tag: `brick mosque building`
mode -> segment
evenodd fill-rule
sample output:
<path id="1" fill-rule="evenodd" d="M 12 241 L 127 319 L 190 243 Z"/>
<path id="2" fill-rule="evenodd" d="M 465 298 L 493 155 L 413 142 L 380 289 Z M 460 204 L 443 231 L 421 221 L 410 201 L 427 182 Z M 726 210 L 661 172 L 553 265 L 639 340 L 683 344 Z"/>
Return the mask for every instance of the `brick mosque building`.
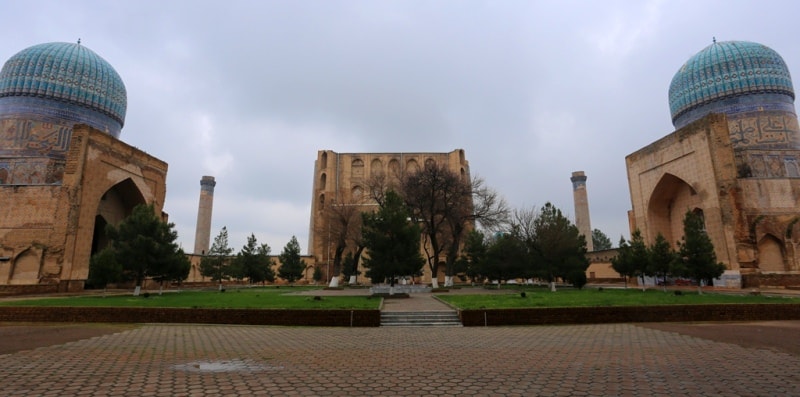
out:
<path id="1" fill-rule="evenodd" d="M 404 172 L 415 172 L 421 169 L 424 165 L 432 162 L 438 165 L 443 165 L 465 178 L 470 178 L 469 165 L 462 148 L 445 153 L 340 153 L 330 150 L 320 150 L 315 161 L 309 236 L 309 253 L 320 267 L 328 280 L 333 276 L 330 271 L 334 258 L 335 233 L 330 232 L 332 227 L 328 222 L 330 214 L 327 210 L 333 207 L 353 207 L 367 212 L 377 209 L 377 203 L 371 199 L 368 190 L 371 177 L 383 176 L 386 184 L 396 183 Z M 416 280 L 425 283 L 430 283 L 432 279 L 429 267 L 425 265 L 421 279 Z M 444 266 L 440 266 L 439 280 L 444 281 Z M 346 252 L 352 252 L 355 248 L 350 240 Z M 360 269 L 363 279 L 364 269 Z"/>
<path id="2" fill-rule="evenodd" d="M 166 163 L 118 139 L 124 123 L 127 103 L 125 86 L 115 69 L 97 54 L 79 43 L 46 43 L 26 48 L 10 58 L 0 71 L 0 203 L 0 289 L 33 292 L 73 291 L 82 289 L 87 278 L 90 255 L 106 245 L 103 231 L 106 224 L 116 224 L 127 216 L 137 204 L 152 204 L 161 215 L 166 192 Z"/>
<path id="3" fill-rule="evenodd" d="M 632 206 L 629 218 L 631 229 L 639 229 L 650 244 L 660 232 L 674 245 L 683 235 L 682 222 L 686 211 L 694 211 L 703 216 L 707 232 L 715 247 L 717 260 L 725 264 L 728 270 L 716 283 L 731 287 L 746 287 L 800 285 L 800 154 L 800 130 L 794 104 L 795 96 L 788 68 L 778 53 L 764 45 L 742 41 L 714 42 L 687 61 L 674 76 L 669 89 L 669 104 L 675 131 L 626 157 L 626 161 Z"/>

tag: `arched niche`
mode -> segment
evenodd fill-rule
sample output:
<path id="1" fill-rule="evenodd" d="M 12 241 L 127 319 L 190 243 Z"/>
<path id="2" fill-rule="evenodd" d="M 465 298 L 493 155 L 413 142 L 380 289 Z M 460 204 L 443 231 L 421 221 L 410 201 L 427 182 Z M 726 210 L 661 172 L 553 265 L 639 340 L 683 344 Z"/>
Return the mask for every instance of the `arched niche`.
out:
<path id="1" fill-rule="evenodd" d="M 396 159 L 391 159 L 388 164 L 388 168 L 390 176 L 394 178 L 399 178 L 401 174 L 401 169 L 399 161 Z"/>
<path id="2" fill-rule="evenodd" d="M 356 201 L 362 198 L 363 196 L 363 189 L 361 186 L 355 185 L 351 190 L 351 196 L 354 201 Z"/>
<path id="3" fill-rule="evenodd" d="M 324 210 L 325 206 L 325 194 L 321 194 L 319 197 L 318 201 L 319 209 L 320 211 Z"/>
<path id="4" fill-rule="evenodd" d="M 459 163 L 463 165 L 466 161 L 465 158 L 465 154 L 463 149 L 460 149 L 459 152 Z"/>
<path id="5" fill-rule="evenodd" d="M 322 173 L 320 177 L 320 186 L 319 188 L 323 190 L 326 189 L 326 183 L 327 177 L 326 173 Z"/>
<path id="6" fill-rule="evenodd" d="M 783 243 L 776 237 L 770 234 L 766 234 L 758 241 L 758 265 L 761 272 L 782 272 L 786 270 L 785 267 L 784 252 Z"/>
<path id="7" fill-rule="evenodd" d="M 320 160 L 320 168 L 322 169 L 326 169 L 327 167 L 328 156 L 327 152 L 323 152 L 321 155 Z"/>
<path id="8" fill-rule="evenodd" d="M 380 176 L 384 174 L 383 165 L 382 161 L 381 160 L 376 158 L 371 161 L 370 168 L 370 175 L 373 176 Z"/>
<path id="9" fill-rule="evenodd" d="M 649 238 L 654 239 L 659 232 L 673 245 L 683 236 L 683 222 L 686 212 L 690 210 L 699 210 L 701 206 L 700 198 L 692 187 L 682 179 L 674 175 L 665 173 L 652 191 L 648 204 L 648 217 L 647 221 Z"/>
<path id="10" fill-rule="evenodd" d="M 406 162 L 406 172 L 409 173 L 414 173 L 418 172 L 420 168 L 418 163 L 415 159 L 411 159 Z"/>
<path id="11" fill-rule="evenodd" d="M 12 273 L 8 284 L 37 284 L 39 281 L 39 277 L 41 266 L 41 255 L 33 250 L 31 249 L 27 249 L 15 258 L 12 265 Z"/>
<path id="12" fill-rule="evenodd" d="M 359 159 L 354 159 L 351 164 L 351 177 L 356 178 L 362 178 L 364 175 L 364 164 L 363 160 Z"/>

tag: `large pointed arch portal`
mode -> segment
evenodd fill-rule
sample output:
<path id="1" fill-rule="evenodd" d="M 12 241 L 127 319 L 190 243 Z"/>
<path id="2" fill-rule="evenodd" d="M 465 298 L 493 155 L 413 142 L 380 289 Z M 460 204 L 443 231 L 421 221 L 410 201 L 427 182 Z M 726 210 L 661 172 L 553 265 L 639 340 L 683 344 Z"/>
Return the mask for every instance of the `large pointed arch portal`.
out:
<path id="1" fill-rule="evenodd" d="M 107 224 L 117 225 L 124 219 L 131 214 L 134 207 L 140 204 L 146 204 L 146 200 L 141 192 L 132 180 L 128 178 L 117 184 L 112 187 L 104 193 L 100 200 L 95 218 L 94 230 L 93 234 L 91 252 L 93 254 L 103 249 L 109 243 L 105 233 L 105 228 Z"/>
<path id="2" fill-rule="evenodd" d="M 648 237 L 653 240 L 659 232 L 674 246 L 683 234 L 683 220 L 687 211 L 701 208 L 701 201 L 695 190 L 684 180 L 672 174 L 666 173 L 661 178 L 652 191 L 648 206 Z"/>

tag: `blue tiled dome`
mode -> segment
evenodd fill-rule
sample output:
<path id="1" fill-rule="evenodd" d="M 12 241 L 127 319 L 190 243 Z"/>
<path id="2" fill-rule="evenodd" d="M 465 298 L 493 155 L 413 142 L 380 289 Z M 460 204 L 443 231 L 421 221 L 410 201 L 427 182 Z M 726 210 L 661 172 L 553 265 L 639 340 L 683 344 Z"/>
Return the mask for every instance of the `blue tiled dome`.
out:
<path id="1" fill-rule="evenodd" d="M 120 77 L 110 64 L 94 52 L 80 44 L 55 42 L 36 45 L 25 49 L 11 57 L 4 65 L 0 73 L 0 117 L 33 112 L 44 112 L 43 116 L 88 124 L 117 136 L 124 123 L 127 103 L 126 90 Z"/>
<path id="2" fill-rule="evenodd" d="M 756 43 L 741 41 L 728 41 L 713 43 L 689 59 L 673 77 L 669 90 L 669 103 L 673 123 L 677 129 L 711 112 L 722 112 L 736 105 L 755 105 L 754 100 L 762 101 L 765 106 L 774 103 L 776 107 L 783 108 L 789 107 L 793 111 L 794 92 L 789 71 L 781 56 L 769 47 Z M 740 99 L 752 95 L 760 96 L 760 98 Z M 719 106 L 722 101 L 726 103 L 724 109 Z"/>

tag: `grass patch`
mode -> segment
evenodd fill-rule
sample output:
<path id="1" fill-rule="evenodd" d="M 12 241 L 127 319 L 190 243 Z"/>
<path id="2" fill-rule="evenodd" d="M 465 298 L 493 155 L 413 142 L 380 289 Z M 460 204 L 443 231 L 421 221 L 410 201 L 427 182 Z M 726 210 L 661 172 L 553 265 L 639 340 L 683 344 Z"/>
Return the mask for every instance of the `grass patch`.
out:
<path id="1" fill-rule="evenodd" d="M 196 291 L 166 292 L 161 295 L 151 291 L 149 297 L 127 295 L 89 296 L 20 300 L 0 302 L 0 306 L 76 307 L 146 307 L 157 308 L 161 307 L 180 308 L 252 308 L 275 309 L 378 309 L 381 300 L 362 296 L 320 296 L 298 295 L 291 294 L 300 290 L 319 289 L 302 287 L 282 288 L 267 287 L 262 288 L 228 289 L 223 293 L 216 291 Z"/>
<path id="2" fill-rule="evenodd" d="M 516 308 L 571 307 L 645 306 L 687 304 L 731 304 L 754 303 L 800 303 L 800 299 L 792 298 L 719 294 L 707 292 L 700 296 L 695 292 L 683 291 L 682 295 L 675 295 L 672 291 L 650 290 L 643 292 L 637 289 L 606 289 L 602 290 L 592 289 L 577 290 L 571 289 L 562 289 L 554 293 L 546 289 L 526 289 L 524 296 L 518 291 L 509 290 L 509 294 L 444 295 L 437 295 L 438 298 L 460 309 L 493 309 Z"/>

